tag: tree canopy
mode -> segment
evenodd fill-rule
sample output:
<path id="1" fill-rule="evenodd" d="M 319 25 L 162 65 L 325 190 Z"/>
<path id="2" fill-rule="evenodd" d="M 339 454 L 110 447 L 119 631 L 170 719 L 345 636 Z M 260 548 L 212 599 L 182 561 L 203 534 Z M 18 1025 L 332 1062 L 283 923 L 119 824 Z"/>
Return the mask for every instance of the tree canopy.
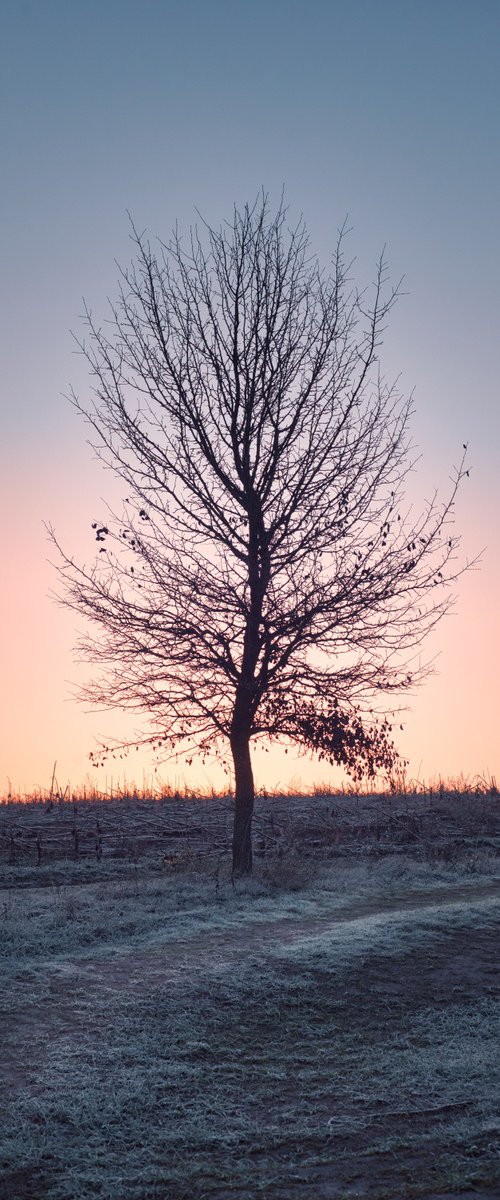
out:
<path id="1" fill-rule="evenodd" d="M 62 550 L 63 600 L 91 621 L 81 649 L 100 670 L 83 695 L 98 703 L 148 714 L 151 738 L 167 753 L 232 753 L 236 781 L 235 868 L 250 869 L 253 780 L 248 745 L 256 739 L 284 739 L 344 767 L 356 779 L 391 769 L 397 759 L 388 716 L 402 694 L 426 676 L 420 646 L 451 604 L 450 584 L 458 577 L 457 538 L 451 527 L 455 498 L 466 467 L 462 457 L 443 501 L 435 493 L 418 514 L 406 500 L 407 478 L 416 461 L 409 434 L 412 401 L 383 376 L 379 360 L 384 328 L 400 289 L 391 286 L 381 257 L 371 287 L 358 291 L 346 253 L 347 230 L 340 231 L 328 273 L 313 256 L 303 220 L 291 228 L 284 204 L 273 214 L 264 195 L 217 230 L 203 223 L 184 242 L 179 234 L 155 247 L 134 229 L 135 262 L 121 273 L 120 292 L 109 323 L 100 326 L 86 308 L 87 340 L 79 341 L 93 377 L 90 400 L 71 399 L 92 427 L 95 450 L 124 483 L 123 512 L 109 512 L 93 526 L 98 546 L 94 563 L 80 566 Z"/>

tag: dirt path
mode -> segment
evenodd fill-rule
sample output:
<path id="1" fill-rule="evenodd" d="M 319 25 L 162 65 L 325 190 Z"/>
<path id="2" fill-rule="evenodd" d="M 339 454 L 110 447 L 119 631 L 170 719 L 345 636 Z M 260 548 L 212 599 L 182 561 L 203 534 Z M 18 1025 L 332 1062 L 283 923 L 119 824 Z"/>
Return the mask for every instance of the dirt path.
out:
<path id="1" fill-rule="evenodd" d="M 467 885 L 438 887 L 424 891 L 406 891 L 387 897 L 379 896 L 347 904 L 335 911 L 335 903 L 332 899 L 332 912 L 308 918 L 278 917 L 274 920 L 245 919 L 241 926 L 200 933 L 194 932 L 177 937 L 166 928 L 164 943 L 139 951 L 136 946 L 107 955 L 86 955 L 44 964 L 45 969 L 54 980 L 59 979 L 62 991 L 72 978 L 88 978 L 95 985 L 113 989 L 142 992 L 162 983 L 179 981 L 182 977 L 218 973 L 245 958 L 279 955 L 281 949 L 316 937 L 320 938 L 342 926 L 374 918 L 428 910 L 459 908 L 478 903 L 488 904 L 500 900 L 500 881 Z"/>
<path id="2" fill-rule="evenodd" d="M 241 915 L 228 907 L 210 909 L 214 923 L 180 932 L 174 913 L 150 944 L 96 944 L 86 952 L 34 960 L 16 982 L 16 1006 L 3 1020 L 4 1047 L 1 1068 L 6 1106 L 20 1101 L 30 1133 L 29 1165 L 21 1167 L 12 1155 L 0 1200 L 60 1200 L 59 1182 L 77 1160 L 80 1198 L 94 1197 L 93 1139 L 103 1136 L 106 1152 L 100 1178 L 115 1169 L 103 1193 L 107 1200 L 180 1200 L 246 1200 L 264 1194 L 275 1200 L 344 1200 L 348 1196 L 385 1200 L 466 1200 L 489 1200 L 499 1194 L 500 1129 L 493 1124 L 496 1058 L 492 1009 L 498 996 L 498 939 L 500 880 L 337 900 L 312 915 L 269 915 L 250 907 Z M 135 1109 L 129 1091 L 146 1066 L 157 1091 L 145 1082 Z M 164 1177 L 164 1136 L 171 1125 L 176 1138 Z M 144 1184 L 130 1182 L 143 1157 Z M 476 1069 L 477 1085 L 468 1083 L 467 1071 Z M 116 1138 L 116 1166 L 109 1157 Z"/>
<path id="3" fill-rule="evenodd" d="M 93 995 L 144 996 L 165 985 L 180 986 L 184 989 L 199 986 L 200 980 L 218 977 L 247 962 L 271 961 L 306 940 L 313 945 L 327 935 L 370 920 L 383 924 L 402 914 L 457 910 L 479 904 L 486 911 L 500 899 L 500 881 L 490 881 L 474 884 L 437 887 L 423 891 L 405 891 L 386 897 L 379 895 L 344 904 L 335 911 L 335 902 L 332 898 L 332 911 L 309 917 L 278 917 L 271 920 L 247 913 L 241 925 L 204 931 L 194 930 L 176 936 L 174 919 L 154 945 L 142 948 L 130 943 L 110 951 L 100 946 L 80 955 L 65 956 L 39 961 L 36 969 L 39 984 L 47 983 L 51 1001 L 41 1008 L 37 1000 L 28 998 L 10 1010 L 6 1008 L 2 1020 L 4 1055 L 1 1074 L 10 1087 L 23 1087 L 35 1067 L 42 1068 L 50 1040 L 77 1029 L 81 1019 L 75 1012 L 75 998 L 82 988 L 91 991 Z M 450 985 L 454 983 L 455 972 L 451 961 L 447 967 Z M 18 1054 L 19 1045 L 30 1045 L 29 1056 Z"/>

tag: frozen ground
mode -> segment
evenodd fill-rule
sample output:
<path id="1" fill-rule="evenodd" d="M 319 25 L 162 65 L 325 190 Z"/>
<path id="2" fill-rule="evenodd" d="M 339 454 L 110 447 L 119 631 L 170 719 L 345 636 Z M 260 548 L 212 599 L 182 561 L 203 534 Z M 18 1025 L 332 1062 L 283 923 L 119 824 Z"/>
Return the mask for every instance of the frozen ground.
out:
<path id="1" fill-rule="evenodd" d="M 254 879 L 232 885 L 225 862 L 208 856 L 195 864 L 146 859 L 42 860 L 37 876 L 30 862 L 5 863 L 0 894 L 2 1049 L 1 1059 L 0 1200 L 222 1200 L 264 1197 L 274 1200 L 403 1200 L 472 1200 L 500 1196 L 500 1022 L 498 962 L 500 911 L 499 858 L 485 847 L 466 845 L 444 863 L 430 853 L 391 852 L 333 856 L 328 838 L 307 855 L 289 838 L 287 855 L 258 858 Z"/>

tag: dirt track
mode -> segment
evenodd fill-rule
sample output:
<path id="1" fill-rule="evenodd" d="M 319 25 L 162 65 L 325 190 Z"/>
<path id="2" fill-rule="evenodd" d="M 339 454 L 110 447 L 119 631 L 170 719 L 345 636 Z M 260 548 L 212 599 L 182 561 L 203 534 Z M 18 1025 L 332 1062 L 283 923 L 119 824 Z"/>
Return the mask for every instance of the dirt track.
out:
<path id="1" fill-rule="evenodd" d="M 99 930 L 89 946 L 27 958 L 12 978 L 10 1005 L 4 992 L 3 1100 L 25 1132 L 19 1150 L 0 1152 L 0 1200 L 217 1200 L 436 1200 L 489 1200 L 500 1195 L 500 1141 L 498 1055 L 500 880 L 490 880 L 442 883 L 415 890 L 405 885 L 354 897 L 321 891 L 289 899 L 289 912 L 273 911 L 273 898 L 233 909 L 231 890 L 221 904 L 213 899 L 192 918 L 189 907 L 167 914 L 145 937 L 132 933 L 110 942 Z M 21 889 L 27 912 L 45 902 L 49 912 L 47 889 Z M 66 906 L 61 936 L 75 921 L 71 887 L 58 903 Z M 130 898 L 130 912 L 151 902 L 139 894 Z"/>
<path id="2" fill-rule="evenodd" d="M 251 959 L 280 955 L 283 950 L 293 945 L 322 939 L 341 925 L 356 923 L 367 919 L 430 910 L 457 908 L 479 901 L 500 900 L 500 881 L 437 888 L 419 893 L 406 891 L 388 898 L 377 897 L 348 904 L 337 911 L 312 918 L 279 917 L 275 920 L 245 921 L 244 928 L 211 932 L 179 938 L 166 929 L 163 947 L 144 951 L 133 949 L 121 954 L 114 952 L 112 957 L 75 958 L 58 965 L 44 964 L 51 977 L 60 979 L 63 990 L 72 977 L 84 976 L 92 979 L 94 986 L 141 991 L 176 980 L 216 974 L 242 961 L 242 955 Z"/>

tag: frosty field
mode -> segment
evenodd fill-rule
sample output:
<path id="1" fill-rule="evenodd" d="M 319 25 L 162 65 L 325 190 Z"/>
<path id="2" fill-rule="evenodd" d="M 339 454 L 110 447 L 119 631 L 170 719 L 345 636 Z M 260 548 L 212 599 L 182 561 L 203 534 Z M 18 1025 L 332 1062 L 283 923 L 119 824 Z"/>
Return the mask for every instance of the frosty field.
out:
<path id="1" fill-rule="evenodd" d="M 479 1200 L 500 1195 L 500 1020 L 498 967 L 500 896 L 498 796 L 433 796 L 257 800 L 254 878 L 231 882 L 225 845 L 230 825 L 230 800 L 96 803 L 0 806 L 1 918 L 0 1200 L 219 1200 L 264 1197 L 274 1200 L 353 1200 L 357 1197 Z"/>

